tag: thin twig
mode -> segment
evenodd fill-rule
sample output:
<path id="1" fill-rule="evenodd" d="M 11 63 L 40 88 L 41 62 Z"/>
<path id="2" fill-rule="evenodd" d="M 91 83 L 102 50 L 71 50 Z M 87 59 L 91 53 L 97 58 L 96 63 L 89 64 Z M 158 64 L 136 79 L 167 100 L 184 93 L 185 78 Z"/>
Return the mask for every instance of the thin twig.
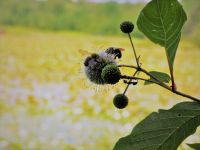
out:
<path id="1" fill-rule="evenodd" d="M 137 70 L 139 69 L 140 71 L 145 73 L 145 74 L 149 76 L 156 81 L 161 83 L 165 86 L 169 86 L 165 84 L 161 81 L 155 77 L 147 71 L 144 69 L 140 67 L 138 68 L 137 66 L 127 65 L 118 65 L 118 67 L 122 67 L 133 68 Z"/>
<path id="2" fill-rule="evenodd" d="M 127 84 L 127 85 L 123 93 L 123 95 L 125 95 L 130 85 L 130 84 Z M 134 78 L 136 74 L 137 74 L 138 70 L 137 69 L 133 75 Z M 134 79 L 129 79 L 129 83 L 133 80 Z"/>
<path id="3" fill-rule="evenodd" d="M 134 45 L 132 39 L 130 35 L 130 33 L 128 33 L 128 36 L 133 50 L 136 62 L 138 67 L 139 67 L 139 63 L 138 59 L 135 48 L 134 49 Z"/>
<path id="4" fill-rule="evenodd" d="M 144 73 L 156 81 L 150 80 L 152 81 L 148 80 L 149 81 L 158 85 L 159 85 L 164 88 L 178 95 L 191 99 L 197 102 L 200 102 L 200 99 L 194 97 L 189 95 L 173 89 L 169 86 L 164 83 L 152 75 L 147 71 L 144 69 L 140 67 L 139 66 L 140 71 Z M 147 79 L 137 77 L 127 76 L 121 76 L 121 78 L 126 79 L 124 78 L 129 79 L 135 79 L 140 80 L 147 81 Z M 132 68 L 138 70 L 138 67 L 129 65 L 118 65 L 118 67 L 125 67 Z"/>
<path id="5" fill-rule="evenodd" d="M 170 87 L 165 84 L 161 82 L 153 81 L 155 80 L 150 80 L 138 77 L 134 77 L 125 75 L 122 75 L 121 78 L 124 79 L 132 79 L 146 81 L 151 82 L 159 85 L 171 91 L 171 87 Z"/>

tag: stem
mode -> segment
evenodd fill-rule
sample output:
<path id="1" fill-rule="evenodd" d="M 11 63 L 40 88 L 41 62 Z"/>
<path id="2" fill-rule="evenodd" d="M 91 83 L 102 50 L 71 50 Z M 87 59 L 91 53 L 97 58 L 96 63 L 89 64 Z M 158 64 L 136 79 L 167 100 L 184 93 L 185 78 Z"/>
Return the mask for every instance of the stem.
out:
<path id="1" fill-rule="evenodd" d="M 169 90 L 172 90 L 170 89 L 172 88 L 167 85 L 161 82 L 159 82 L 155 81 L 142 78 L 138 77 L 134 77 L 123 75 L 120 77 L 123 79 L 133 79 L 146 81 L 154 83 L 159 85 Z"/>
<path id="2" fill-rule="evenodd" d="M 138 68 L 139 68 L 139 63 L 138 59 L 135 48 L 134 49 L 134 45 L 132 39 L 130 35 L 130 33 L 128 33 L 128 36 L 133 50 L 135 58 Z"/>
<path id="3" fill-rule="evenodd" d="M 131 84 L 128 84 L 125 89 L 123 93 L 123 95 L 125 95 L 130 85 Z M 134 74 L 133 75 L 134 78 L 135 76 L 136 75 L 138 71 L 136 70 Z M 129 83 L 130 82 L 134 79 L 129 79 Z"/>
<path id="4" fill-rule="evenodd" d="M 139 58 L 137 57 L 136 50 L 135 51 L 134 45 L 132 39 L 130 35 L 130 33 L 128 33 L 128 36 L 133 50 L 135 58 L 137 65 L 137 67 L 140 68 L 139 63 Z M 123 93 L 123 95 L 125 95 L 130 85 L 131 84 L 128 84 L 125 89 Z M 139 70 L 140 69 L 137 69 L 133 75 L 133 77 L 136 75 Z M 131 79 L 128 81 L 130 82 L 133 80 Z"/>
<path id="5" fill-rule="evenodd" d="M 161 86 L 162 87 L 174 93 L 183 97 L 185 97 L 197 102 L 200 102 L 200 99 L 194 97 L 189 95 L 176 90 L 177 89 L 171 89 L 173 88 L 169 86 L 164 83 L 150 74 L 149 72 L 144 69 L 140 67 L 139 68 L 135 66 L 127 65 L 118 65 L 118 67 L 124 67 L 133 68 L 137 70 L 140 69 L 140 71 L 144 73 L 155 80 L 156 81 L 151 80 L 153 81 L 149 81 L 151 82 Z M 125 76 L 121 76 L 121 78 L 126 79 L 135 79 L 140 80 L 147 81 L 147 79 L 137 77 Z"/>
<path id="6" fill-rule="evenodd" d="M 175 91 L 176 91 L 176 85 L 174 80 L 173 69 L 174 68 L 170 69 L 170 72 L 172 84 L 172 90 Z"/>
<path id="7" fill-rule="evenodd" d="M 121 78 L 122 79 L 126 79 L 137 80 L 148 81 L 148 79 L 146 79 L 138 77 L 133 76 L 121 75 L 120 79 Z M 156 83 L 155 81 L 151 81 L 149 82 Z"/>

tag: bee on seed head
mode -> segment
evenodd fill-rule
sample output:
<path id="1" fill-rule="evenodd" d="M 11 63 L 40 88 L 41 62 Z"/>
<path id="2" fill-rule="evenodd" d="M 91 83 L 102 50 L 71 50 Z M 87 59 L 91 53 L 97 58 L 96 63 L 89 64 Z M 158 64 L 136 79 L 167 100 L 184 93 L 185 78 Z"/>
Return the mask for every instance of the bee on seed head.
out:
<path id="1" fill-rule="evenodd" d="M 111 64 L 116 65 L 117 67 L 116 58 L 120 59 L 122 56 L 122 55 L 121 51 L 125 50 L 122 48 L 110 47 L 108 48 L 102 52 L 101 52 L 98 54 L 94 53 L 87 57 L 84 62 L 85 72 L 90 81 L 97 84 L 105 84 L 105 82 L 101 77 L 102 70 L 106 65 Z M 87 51 L 81 50 L 78 51 L 81 53 L 87 54 Z"/>
<path id="2" fill-rule="evenodd" d="M 108 62 L 112 62 L 114 63 L 116 58 L 120 59 L 122 56 L 122 51 L 124 51 L 124 49 L 122 48 L 111 47 L 107 48 L 105 51 L 98 53 L 100 54 L 92 53 L 91 53 L 85 50 L 80 49 L 79 52 L 80 53 L 83 55 L 91 55 L 87 57 L 84 62 L 84 66 L 87 67 L 90 65 L 92 65 L 96 62 L 99 62 L 103 60 L 101 59 L 103 59 Z"/>

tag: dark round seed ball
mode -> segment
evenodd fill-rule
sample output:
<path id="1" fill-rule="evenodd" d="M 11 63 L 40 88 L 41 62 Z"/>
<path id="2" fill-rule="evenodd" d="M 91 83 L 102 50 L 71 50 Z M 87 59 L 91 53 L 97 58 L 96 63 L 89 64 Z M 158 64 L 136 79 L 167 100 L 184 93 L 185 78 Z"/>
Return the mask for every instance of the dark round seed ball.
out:
<path id="1" fill-rule="evenodd" d="M 134 28 L 134 24 L 132 22 L 128 21 L 125 21 L 120 24 L 120 28 L 123 33 L 131 33 L 132 32 Z"/>
<path id="2" fill-rule="evenodd" d="M 114 106 L 119 109 L 121 109 L 125 108 L 128 104 L 128 97 L 126 95 L 122 94 L 118 94 L 114 97 L 113 102 Z"/>
<path id="3" fill-rule="evenodd" d="M 92 56 L 90 60 L 93 60 L 93 64 L 90 64 L 90 63 L 86 61 L 86 65 L 88 66 L 85 66 L 85 71 L 86 75 L 90 81 L 96 84 L 105 84 L 104 80 L 101 77 L 102 70 L 108 63 L 101 59 L 100 58 L 99 62 L 94 61 L 96 60 L 96 58 L 92 58 Z"/>
<path id="4" fill-rule="evenodd" d="M 117 84 L 115 83 L 119 82 L 121 75 L 120 71 L 117 65 L 113 64 L 110 64 L 106 65 L 103 69 L 101 75 L 102 80 L 103 79 L 105 83 L 110 84 Z"/>

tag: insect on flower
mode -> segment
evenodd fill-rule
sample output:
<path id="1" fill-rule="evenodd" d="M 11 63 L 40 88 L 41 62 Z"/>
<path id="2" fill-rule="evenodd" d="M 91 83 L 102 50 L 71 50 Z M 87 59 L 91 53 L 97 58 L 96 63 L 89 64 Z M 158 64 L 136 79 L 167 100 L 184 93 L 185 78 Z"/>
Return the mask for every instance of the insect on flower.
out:
<path id="1" fill-rule="evenodd" d="M 110 47 L 105 50 L 97 54 L 98 53 L 94 53 L 92 54 L 84 50 L 79 50 L 79 52 L 83 55 L 87 54 L 89 55 L 85 60 L 84 62 L 85 72 L 87 76 L 90 81 L 96 84 L 106 84 L 105 80 L 102 77 L 102 71 L 105 66 L 111 64 L 116 66 L 116 69 L 115 67 L 111 67 L 117 71 L 113 71 L 118 73 L 117 77 L 119 78 L 120 76 L 120 72 L 117 66 L 116 59 L 116 58 L 120 59 L 122 56 L 122 52 L 120 52 L 125 50 L 122 48 Z M 110 83 L 106 83 L 109 84 L 114 83 L 112 82 Z"/>

